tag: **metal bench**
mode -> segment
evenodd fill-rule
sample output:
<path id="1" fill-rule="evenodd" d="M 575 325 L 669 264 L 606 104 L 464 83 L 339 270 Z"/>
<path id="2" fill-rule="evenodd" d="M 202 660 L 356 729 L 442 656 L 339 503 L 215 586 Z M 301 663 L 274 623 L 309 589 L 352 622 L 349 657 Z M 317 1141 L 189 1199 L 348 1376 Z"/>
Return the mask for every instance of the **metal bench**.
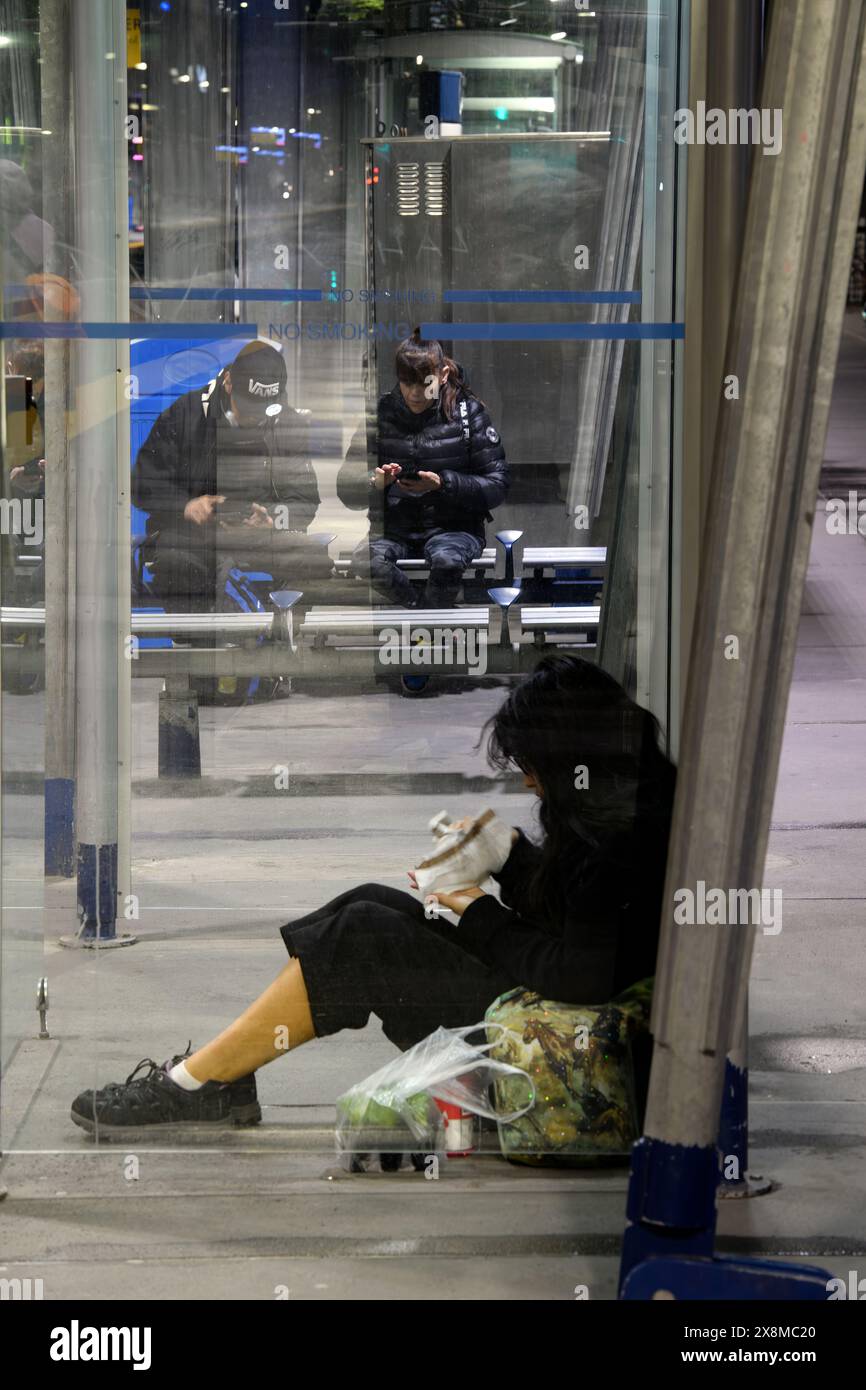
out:
<path id="1" fill-rule="evenodd" d="M 403 674 L 419 674 L 418 667 L 449 671 L 454 676 L 478 670 L 482 651 L 485 673 L 516 674 L 532 668 L 540 647 L 551 645 L 594 646 L 600 618 L 599 605 L 519 605 L 521 591 L 516 585 L 490 588 L 488 605 L 443 609 L 422 609 L 313 606 L 298 628 L 299 670 L 328 674 L 360 668 Z"/>
<path id="2" fill-rule="evenodd" d="M 605 567 L 607 555 L 606 547 L 575 546 L 559 547 L 544 546 L 534 547 L 523 545 L 523 531 L 504 531 L 496 534 L 497 546 L 488 546 L 465 569 L 464 578 L 493 578 L 508 586 L 529 575 L 540 580 L 545 573 L 574 568 L 600 570 Z M 414 575 L 426 575 L 429 571 L 428 562 L 423 557 L 396 561 L 398 569 Z M 350 572 L 351 556 L 341 556 L 334 562 L 336 571 L 344 576 Z"/>
<path id="3" fill-rule="evenodd" d="M 314 605 L 298 622 L 293 609 L 303 596 L 297 589 L 270 592 L 271 609 L 260 612 L 190 613 L 132 611 L 130 623 L 132 676 L 164 680 L 159 699 L 159 772 L 165 776 L 200 776 L 198 701 L 190 682 L 192 677 L 288 677 L 301 674 L 321 678 L 359 674 L 419 674 L 419 668 L 453 675 L 490 673 L 516 675 L 532 668 L 540 648 L 550 645 L 593 646 L 601 614 L 598 605 L 520 604 L 522 568 L 583 564 L 600 567 L 605 561 L 604 547 L 532 548 L 521 551 L 522 532 L 497 533 L 498 549 L 490 548 L 473 564 L 504 582 L 486 590 L 487 602 L 460 608 L 422 610 Z M 44 658 L 37 639 L 45 624 L 45 607 L 4 606 L 0 611 L 4 646 L 15 652 L 16 668 L 39 670 Z M 30 639 L 24 644 L 7 641 L 10 629 Z M 425 561 L 402 561 L 406 567 L 426 569 Z M 213 638 L 217 645 L 195 645 L 195 639 Z M 167 639 L 158 645 L 147 645 L 148 639 Z"/>

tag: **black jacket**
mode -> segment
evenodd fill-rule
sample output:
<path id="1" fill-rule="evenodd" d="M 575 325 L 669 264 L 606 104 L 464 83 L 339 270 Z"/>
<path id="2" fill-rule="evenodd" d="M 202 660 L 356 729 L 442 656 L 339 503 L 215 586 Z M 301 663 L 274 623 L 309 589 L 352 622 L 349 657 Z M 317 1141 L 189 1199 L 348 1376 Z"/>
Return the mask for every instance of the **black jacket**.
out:
<path id="1" fill-rule="evenodd" d="M 221 372 L 214 383 L 181 396 L 160 415 L 139 451 L 132 477 L 133 503 L 149 513 L 147 532 L 152 537 L 161 532 L 161 541 L 200 547 L 206 543 L 208 528 L 193 526 L 182 515 L 187 502 L 199 496 L 225 494 L 248 514 L 252 501 L 267 506 L 271 514 L 280 503 L 288 508 L 288 524 L 281 528 L 290 531 L 306 531 L 315 517 L 320 501 L 316 477 L 309 455 L 307 414 L 284 405 L 281 415 L 262 429 L 231 427 L 224 416 Z"/>
<path id="2" fill-rule="evenodd" d="M 369 417 L 356 433 L 337 478 L 337 494 L 347 508 L 368 508 L 371 534 L 397 537 L 426 534 L 433 530 L 466 531 L 484 539 L 484 523 L 505 498 L 508 485 L 508 469 L 503 445 L 484 405 L 462 389 L 458 395 L 458 408 L 453 422 L 445 418 L 440 399 L 424 412 L 417 415 L 407 408 L 397 385 L 379 399 L 375 420 Z M 438 473 L 442 479 L 442 488 L 418 497 L 408 497 L 391 484 L 381 492 L 370 487 L 371 471 L 385 463 L 412 464 L 421 470 Z M 458 381 L 463 383 L 462 369 Z"/>
<path id="3" fill-rule="evenodd" d="M 625 834 L 601 855 L 578 855 L 562 869 L 563 920 L 554 922 L 532 913 L 527 896 L 527 884 L 540 852 L 521 832 L 501 873 L 495 876 L 500 885 L 502 905 L 488 894 L 469 905 L 454 929 L 454 942 L 481 961 L 510 975 L 513 980 L 548 999 L 575 1004 L 605 1004 L 634 982 L 655 975 L 670 822 L 662 816 L 637 822 L 633 832 Z"/>

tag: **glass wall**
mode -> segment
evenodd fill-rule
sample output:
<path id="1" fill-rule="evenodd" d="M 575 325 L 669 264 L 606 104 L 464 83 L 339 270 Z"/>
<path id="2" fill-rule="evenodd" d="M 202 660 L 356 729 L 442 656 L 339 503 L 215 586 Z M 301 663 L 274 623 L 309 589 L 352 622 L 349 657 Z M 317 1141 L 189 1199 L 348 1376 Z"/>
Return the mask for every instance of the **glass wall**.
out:
<path id="1" fill-rule="evenodd" d="M 430 845 L 428 821 L 444 808 L 455 819 L 489 806 L 511 825 L 534 827 L 533 798 L 518 773 L 491 770 L 478 735 L 503 698 L 546 652 L 569 651 L 601 664 L 670 729 L 670 481 L 674 464 L 682 171 L 671 131 L 681 86 L 682 4 L 448 3 L 168 0 L 2 0 L 0 21 L 3 338 L 2 939 L 4 1061 L 36 1067 L 36 1098 L 24 1117 L 5 1109 L 3 1147 L 59 1149 L 91 1141 L 69 1123 L 69 1102 L 81 1089 L 123 1079 L 141 1057 L 165 1059 L 218 1034 L 288 961 L 278 928 L 367 880 L 399 889 Z M 258 1074 L 265 1119 L 294 1146 L 331 1150 L 335 1097 L 395 1055 L 413 1031 L 384 1030 L 373 997 L 369 1014 Z M 451 377 L 421 369 L 414 404 L 401 391 L 394 353 L 416 327 Z M 48 976 L 51 1067 L 37 1054 L 35 990 Z M 439 475 L 403 490 L 386 468 Z"/>

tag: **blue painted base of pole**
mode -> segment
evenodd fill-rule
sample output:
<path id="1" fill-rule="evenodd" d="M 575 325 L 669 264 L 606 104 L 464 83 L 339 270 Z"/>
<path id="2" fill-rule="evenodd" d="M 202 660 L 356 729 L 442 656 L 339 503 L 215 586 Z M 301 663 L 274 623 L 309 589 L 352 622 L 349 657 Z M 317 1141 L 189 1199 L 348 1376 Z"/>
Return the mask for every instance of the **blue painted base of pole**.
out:
<path id="1" fill-rule="evenodd" d="M 50 778 L 45 781 L 44 823 L 44 866 L 46 876 L 72 877 L 75 872 L 75 784 L 72 778 Z"/>
<path id="2" fill-rule="evenodd" d="M 773 1190 L 775 1185 L 771 1179 L 748 1173 L 748 1068 L 735 1066 L 730 1057 L 726 1059 L 724 1088 L 720 1116 L 719 1146 L 721 1158 L 721 1174 L 718 1195 L 719 1199 L 732 1199 L 762 1195 Z"/>
<path id="3" fill-rule="evenodd" d="M 79 930 L 75 936 L 61 936 L 59 940 L 64 947 L 105 949 L 135 944 L 137 938 L 130 934 L 118 934 L 116 930 L 117 882 L 117 843 L 97 845 L 80 843 L 78 847 L 78 873 L 77 878 Z"/>
<path id="4" fill-rule="evenodd" d="M 722 1157 L 721 1183 L 739 1182 L 746 1172 L 748 1165 L 748 1069 L 735 1066 L 729 1057 L 725 1065 L 725 1077 L 720 1118 L 719 1145 Z"/>
<path id="5" fill-rule="evenodd" d="M 833 1278 L 825 1269 L 808 1265 L 795 1265 L 756 1258 L 718 1257 L 703 1259 L 675 1256 L 649 1259 L 635 1267 L 626 1280 L 620 1296 L 623 1301 L 675 1300 L 680 1301 L 827 1301 Z"/>
<path id="6" fill-rule="evenodd" d="M 620 1275 L 621 1292 L 632 1270 L 649 1258 L 685 1255 L 710 1258 L 713 1251 L 716 1218 L 715 1195 L 718 1179 L 718 1150 L 714 1147 L 683 1146 L 644 1136 L 633 1146 L 627 1204 L 627 1226 L 624 1236 Z"/>
<path id="7" fill-rule="evenodd" d="M 117 843 L 97 845 L 80 843 L 78 847 L 78 900 L 79 936 L 82 941 L 111 941 L 116 935 L 117 873 Z"/>

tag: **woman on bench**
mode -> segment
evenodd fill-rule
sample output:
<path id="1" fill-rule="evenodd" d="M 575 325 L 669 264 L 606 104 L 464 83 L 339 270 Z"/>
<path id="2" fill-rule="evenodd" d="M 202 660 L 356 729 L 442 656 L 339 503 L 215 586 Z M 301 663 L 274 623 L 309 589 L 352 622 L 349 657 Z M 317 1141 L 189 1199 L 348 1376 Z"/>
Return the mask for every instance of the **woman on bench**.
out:
<path id="1" fill-rule="evenodd" d="M 337 495 L 348 508 L 368 510 L 369 535 L 354 551 L 351 570 L 356 577 L 369 579 L 374 590 L 389 603 L 404 607 L 447 608 L 455 605 L 465 568 L 483 552 L 486 522 L 507 495 L 508 473 L 504 448 L 485 406 L 467 384 L 462 367 L 446 355 L 439 341 L 421 339 L 419 328 L 398 346 L 395 360 L 396 384 L 379 399 L 375 420 L 368 419 L 356 433 L 337 478 Z M 430 568 L 425 593 L 417 594 L 398 560 L 425 559 Z"/>
<path id="2" fill-rule="evenodd" d="M 488 753 L 494 767 L 521 769 L 525 785 L 539 797 L 540 844 L 498 823 L 490 839 L 503 847 L 496 874 L 503 902 L 478 888 L 436 894 L 440 907 L 456 915 L 457 923 L 425 913 L 425 905 L 407 892 L 372 883 L 351 890 L 280 929 L 291 959 L 266 991 L 216 1038 L 161 1065 L 145 1058 L 125 1082 L 81 1092 L 72 1104 L 72 1121 L 93 1134 L 125 1140 L 150 1132 L 181 1133 L 188 1126 L 252 1124 L 260 1119 L 254 1072 L 309 1040 L 365 1026 L 372 1014 L 379 1016 L 386 1036 L 404 1050 L 441 1026 L 456 1027 L 479 1021 L 495 997 L 520 985 L 563 1003 L 604 1002 L 655 970 L 675 772 L 658 746 L 656 721 L 598 667 L 574 655 L 552 654 L 512 691 L 490 723 Z"/>

